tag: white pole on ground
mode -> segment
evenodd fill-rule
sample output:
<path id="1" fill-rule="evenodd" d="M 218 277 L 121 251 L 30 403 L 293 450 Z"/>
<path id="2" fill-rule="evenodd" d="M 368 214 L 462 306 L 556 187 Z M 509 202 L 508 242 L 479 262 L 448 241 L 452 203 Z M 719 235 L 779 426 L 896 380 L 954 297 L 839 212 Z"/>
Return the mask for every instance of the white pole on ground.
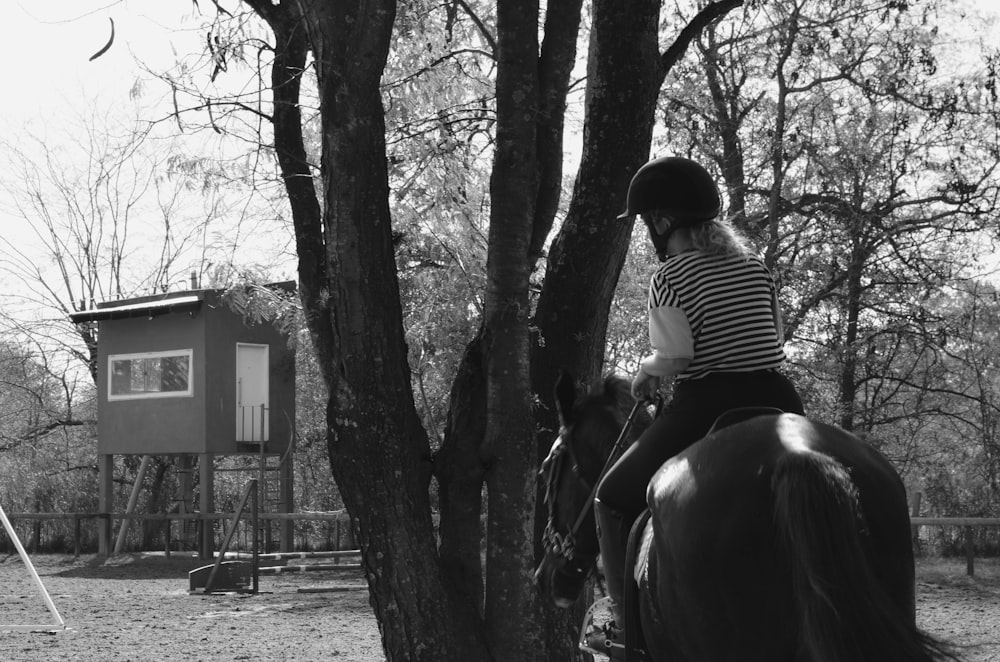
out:
<path id="1" fill-rule="evenodd" d="M 34 582 L 38 588 L 49 611 L 56 622 L 57 627 L 52 627 L 16 625 L 0 625 L 0 630 L 46 630 L 65 629 L 65 623 L 55 606 L 34 567 L 6 514 L 0 504 L 0 518 L 8 535 L 13 542 L 22 560 L 32 576 Z"/>

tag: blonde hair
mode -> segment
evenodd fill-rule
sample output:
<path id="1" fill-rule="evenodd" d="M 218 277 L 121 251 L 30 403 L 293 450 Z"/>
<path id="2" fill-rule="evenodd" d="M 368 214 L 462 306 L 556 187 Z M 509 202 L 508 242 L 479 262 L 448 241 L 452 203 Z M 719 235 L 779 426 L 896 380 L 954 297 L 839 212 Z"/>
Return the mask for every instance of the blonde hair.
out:
<path id="1" fill-rule="evenodd" d="M 695 249 L 711 255 L 749 257 L 754 254 L 748 240 L 741 234 L 726 220 L 719 218 L 685 228 Z"/>

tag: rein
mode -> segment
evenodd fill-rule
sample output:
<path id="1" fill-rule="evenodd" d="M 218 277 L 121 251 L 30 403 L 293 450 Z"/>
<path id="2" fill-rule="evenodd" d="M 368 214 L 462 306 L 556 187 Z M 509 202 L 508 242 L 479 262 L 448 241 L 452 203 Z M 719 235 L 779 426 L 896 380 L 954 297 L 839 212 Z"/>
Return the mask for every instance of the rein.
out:
<path id="1" fill-rule="evenodd" d="M 574 557 L 575 536 L 592 509 L 597 490 L 603 477 L 620 456 L 623 451 L 623 443 L 643 402 L 637 401 L 629 414 L 613 447 L 602 469 L 593 485 L 580 475 L 578 459 L 572 446 L 562 441 L 554 447 L 547 462 L 550 470 L 546 486 L 545 499 L 549 506 L 549 516 L 543 536 L 546 548 L 551 552 L 562 556 L 569 560 Z M 556 530 L 553 522 L 554 502 L 557 485 L 564 453 L 569 455 L 572 462 L 571 468 L 578 479 L 590 492 L 584 506 L 578 515 L 573 525 L 565 535 Z"/>

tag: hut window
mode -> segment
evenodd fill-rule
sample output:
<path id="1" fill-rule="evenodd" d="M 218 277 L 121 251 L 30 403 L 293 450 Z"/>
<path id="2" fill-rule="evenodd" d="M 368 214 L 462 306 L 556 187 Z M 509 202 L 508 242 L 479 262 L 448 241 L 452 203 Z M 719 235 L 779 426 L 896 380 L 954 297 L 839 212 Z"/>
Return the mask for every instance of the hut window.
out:
<path id="1" fill-rule="evenodd" d="M 115 355 L 109 356 L 109 400 L 187 396 L 192 396 L 192 350 L 173 350 L 173 351 Z"/>

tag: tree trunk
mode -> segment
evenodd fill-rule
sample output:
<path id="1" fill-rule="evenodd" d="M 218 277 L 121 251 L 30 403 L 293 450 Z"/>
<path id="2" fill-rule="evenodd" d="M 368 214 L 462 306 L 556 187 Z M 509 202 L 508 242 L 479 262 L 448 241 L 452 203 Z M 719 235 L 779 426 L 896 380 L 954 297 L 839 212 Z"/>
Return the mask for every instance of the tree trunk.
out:
<path id="1" fill-rule="evenodd" d="M 850 224 L 853 228 L 851 241 L 852 247 L 845 286 L 844 313 L 846 317 L 845 329 L 840 348 L 841 354 L 838 397 L 839 403 L 840 427 L 848 431 L 853 431 L 855 427 L 859 346 L 859 323 L 863 300 L 863 286 L 862 279 L 866 257 L 862 245 L 864 233 L 861 228 L 862 223 L 858 218 L 850 219 Z"/>
<path id="2" fill-rule="evenodd" d="M 609 0 L 595 0 L 593 8 L 582 159 L 567 217 L 551 248 L 545 282 L 534 319 L 540 337 L 532 348 L 533 385 L 545 408 L 539 454 L 546 452 L 557 425 L 552 400 L 553 387 L 560 368 L 569 369 L 587 383 L 602 371 L 607 322 L 611 301 L 630 240 L 632 222 L 618 220 L 631 176 L 649 156 L 656 99 L 664 76 L 658 50 L 659 3 L 653 0 L 629 3 L 628 11 L 622 11 L 620 4 Z"/>
<path id="3" fill-rule="evenodd" d="M 483 454 L 490 468 L 487 473 L 488 507 L 485 625 L 494 659 L 517 661 L 538 659 L 543 639 L 538 616 L 540 605 L 532 581 L 533 562 L 534 442 L 528 344 L 528 299 L 530 268 L 528 259 L 538 182 L 536 154 L 536 121 L 538 105 L 537 24 L 538 0 L 499 0 L 497 7 L 498 62 L 496 147 L 491 184 L 491 218 L 489 238 L 484 344 L 487 370 L 486 431 Z"/>
<path id="4" fill-rule="evenodd" d="M 538 335 L 532 346 L 532 387 L 541 405 L 536 410 L 537 429 L 536 462 L 540 462 L 559 428 L 553 400 L 554 384 L 561 368 L 569 369 L 586 385 L 602 375 L 609 310 L 631 239 L 632 220 L 618 220 L 632 175 L 649 158 L 657 99 L 665 75 L 704 26 L 742 3 L 737 0 L 711 4 L 678 33 L 676 41 L 661 55 L 659 48 L 660 3 L 655 0 L 631 1 L 624 12 L 620 2 L 597 0 L 593 3 L 582 157 L 567 217 L 550 250 L 545 281 L 533 321 Z M 553 633 L 552 659 L 572 659 L 580 655 L 572 647 L 581 614 L 580 610 L 567 612 L 546 612 L 546 628 Z M 545 523 L 544 503 L 536 503 L 536 555 L 541 555 L 541 534 Z"/>
<path id="5" fill-rule="evenodd" d="M 486 372 L 483 345 L 484 329 L 480 329 L 475 339 L 467 346 L 451 389 L 449 401 L 449 415 L 442 445 L 434 463 L 439 489 L 440 511 L 440 554 L 448 588 L 461 596 L 483 617 L 483 581 L 481 557 L 481 543 L 484 533 L 482 525 L 482 496 L 486 467 L 481 450 L 486 431 Z"/>
<path id="6" fill-rule="evenodd" d="M 329 453 L 333 472 L 358 534 L 372 603 L 381 628 L 387 660 L 488 659 L 478 620 L 466 604 L 455 604 L 445 592 L 434 539 L 427 485 L 429 477 L 429 445 L 415 410 L 410 382 L 388 204 L 388 181 L 385 158 L 384 114 L 379 87 L 395 13 L 393 0 L 368 3 L 349 2 L 333 4 L 310 0 L 299 3 L 316 64 L 321 114 L 323 196 L 321 234 L 309 219 L 295 219 L 299 253 L 324 246 L 323 262 L 300 264 L 300 278 L 315 299 L 305 302 L 311 334 L 324 344 L 318 349 L 330 392 L 327 413 Z"/>
<path id="7" fill-rule="evenodd" d="M 553 34 L 539 56 L 536 0 L 505 0 L 498 5 L 497 128 L 488 267 L 487 312 L 482 333 L 469 348 L 454 387 L 449 433 L 435 463 L 442 497 L 442 541 L 439 564 L 430 517 L 428 443 L 415 412 L 408 373 L 389 217 L 382 104 L 377 87 L 386 56 L 395 5 L 389 0 L 333 6 L 314 0 L 276 5 L 262 0 L 245 0 L 273 27 L 276 37 L 274 85 L 276 149 L 291 202 L 299 257 L 300 290 L 310 330 L 330 393 L 328 412 L 330 458 L 333 472 L 355 524 L 388 659 L 545 660 L 577 658 L 566 634 L 576 623 L 541 607 L 531 581 L 535 548 L 534 503 L 538 454 L 529 383 L 528 292 L 530 269 L 551 224 L 561 176 L 561 123 L 575 36 L 566 22 L 578 19 L 579 0 L 561 0 L 548 6 L 546 32 Z M 554 348 L 560 335 L 567 340 L 548 365 L 574 355 L 589 375 L 600 372 L 608 308 L 628 241 L 629 225 L 613 222 L 632 172 L 646 159 L 656 93 L 666 68 L 656 48 L 656 3 L 641 0 L 641 37 L 636 44 L 634 13 L 605 0 L 598 2 L 602 25 L 591 49 L 595 53 L 623 51 L 640 60 L 639 81 L 620 76 L 616 61 L 603 63 L 588 95 L 591 120 L 587 171 L 577 181 L 578 202 L 564 233 L 570 235 L 549 266 L 559 273 L 552 297 L 595 293 L 596 304 L 566 309 L 567 320 L 547 319 Z M 306 62 L 302 25 L 316 61 L 322 125 L 322 207 L 317 200 L 301 139 L 297 80 Z M 489 489 L 486 585 L 483 590 L 477 549 L 482 479 Z M 585 261 L 606 266 L 581 279 L 574 241 L 580 240 Z M 634 96 L 641 105 L 605 122 L 605 113 L 630 106 Z"/>
<path id="8" fill-rule="evenodd" d="M 576 50 L 581 14 L 582 0 L 553 0 L 548 3 L 545 17 L 544 40 L 539 57 L 539 104 L 537 122 L 537 142 L 538 184 L 529 256 L 529 266 L 535 267 L 554 222 L 562 192 L 563 164 L 564 157 L 563 142 L 565 113 L 571 73 L 576 61 Z"/>
<path id="9" fill-rule="evenodd" d="M 533 388 L 541 401 L 539 455 L 546 452 L 557 425 L 552 396 L 555 380 L 561 367 L 572 371 L 586 384 L 601 375 L 609 310 L 631 235 L 632 222 L 618 220 L 632 175 L 649 157 L 657 99 L 664 78 L 695 38 L 709 25 L 742 4 L 742 0 L 723 0 L 709 4 L 678 32 L 676 39 L 662 55 L 659 50 L 659 1 L 639 0 L 628 3 L 626 12 L 615 0 L 597 0 L 593 3 L 582 157 L 568 214 L 550 250 L 545 283 L 534 318 L 539 337 L 532 347 Z"/>
<path id="10" fill-rule="evenodd" d="M 774 272 L 777 258 L 777 251 L 780 239 L 779 225 L 781 217 L 780 209 L 785 171 L 785 136 L 787 119 L 789 88 L 785 68 L 794 51 L 794 39 L 785 39 L 778 54 L 775 77 L 777 88 L 777 96 L 775 102 L 775 117 L 770 156 L 772 180 L 768 204 L 767 246 L 765 251 L 764 262 Z M 791 16 L 785 29 L 794 34 L 798 29 L 798 9 Z"/>
<path id="11" fill-rule="evenodd" d="M 300 106 L 301 78 L 310 48 L 299 3 L 287 3 L 274 8 L 268 0 L 246 0 L 249 5 L 268 22 L 275 36 L 274 61 L 271 74 L 271 88 L 273 95 L 273 120 L 275 151 L 292 212 L 295 233 L 299 276 L 298 291 L 304 308 L 314 322 L 308 326 L 321 373 L 328 386 L 332 381 L 333 358 L 331 350 L 334 346 L 331 324 L 318 322 L 329 318 L 330 312 L 326 289 L 326 255 L 324 248 L 321 210 L 302 134 L 302 116 Z"/>
<path id="12" fill-rule="evenodd" d="M 717 129 L 722 145 L 721 163 L 724 182 L 729 195 L 728 215 L 739 230 L 752 236 L 759 235 L 759 228 L 748 227 L 746 213 L 746 199 L 747 187 L 744 168 L 744 156 L 739 136 L 740 124 L 740 109 L 736 106 L 740 95 L 726 89 L 723 74 L 723 64 L 720 60 L 714 30 L 709 30 L 704 44 L 701 49 L 706 77 L 711 95 Z"/>
<path id="13" fill-rule="evenodd" d="M 472 604 L 483 605 L 483 570 L 480 556 L 482 495 L 490 444 L 485 443 L 487 410 L 486 328 L 482 328 L 467 348 L 452 388 L 448 428 L 435 465 L 441 505 L 441 556 L 450 588 L 464 595 Z M 535 159 L 538 183 L 525 269 L 536 264 L 554 220 L 562 190 L 563 136 L 566 99 L 575 58 L 582 2 L 578 0 L 555 0 L 547 6 L 543 44 L 538 55 L 538 108 L 535 119 Z M 573 659 L 577 655 L 568 644 L 572 627 L 566 627 L 566 612 L 539 604 L 546 617 L 532 621 L 542 639 L 521 654 L 540 660 Z M 492 631 L 500 638 L 498 656 L 509 655 L 510 612 L 503 613 L 509 606 L 492 609 L 496 622 Z M 509 78 L 532 75 L 525 66 L 531 56 L 526 48 L 522 54 L 501 64 Z M 531 478 L 535 471 L 534 455 L 530 449 L 510 471 L 511 475 Z M 526 274 L 519 274 L 520 284 L 512 283 L 511 295 L 520 287 L 517 297 L 523 310 L 527 307 Z M 509 553 L 499 534 L 492 535 L 491 558 L 503 558 Z M 506 28 L 534 36 L 537 27 L 525 20 Z M 495 180 L 497 191 L 516 187 L 507 174 Z M 529 140 L 532 134 L 528 118 L 524 118 L 518 139 Z M 528 212 L 515 205 L 497 207 L 503 214 Z M 515 479 L 515 489 L 533 491 L 535 486 Z M 490 474 L 493 495 L 502 486 L 495 473 Z M 510 128 L 510 112 L 519 110 L 516 102 L 510 110 L 505 106 L 505 127 Z M 493 509 L 490 516 L 508 519 L 511 513 Z M 518 174 L 525 168 L 515 163 L 509 171 Z M 531 188 L 527 184 L 518 197 L 529 195 Z M 518 581 L 530 588 L 530 581 L 524 584 L 523 567 Z M 520 248 L 511 248 L 520 264 Z M 518 67 L 519 73 L 506 71 L 509 66 Z M 520 385 L 521 393 L 528 393 L 527 387 Z M 518 522 L 500 525 L 518 527 Z M 534 601 L 534 593 L 525 593 Z M 516 42 L 523 38 L 509 37 Z"/>

